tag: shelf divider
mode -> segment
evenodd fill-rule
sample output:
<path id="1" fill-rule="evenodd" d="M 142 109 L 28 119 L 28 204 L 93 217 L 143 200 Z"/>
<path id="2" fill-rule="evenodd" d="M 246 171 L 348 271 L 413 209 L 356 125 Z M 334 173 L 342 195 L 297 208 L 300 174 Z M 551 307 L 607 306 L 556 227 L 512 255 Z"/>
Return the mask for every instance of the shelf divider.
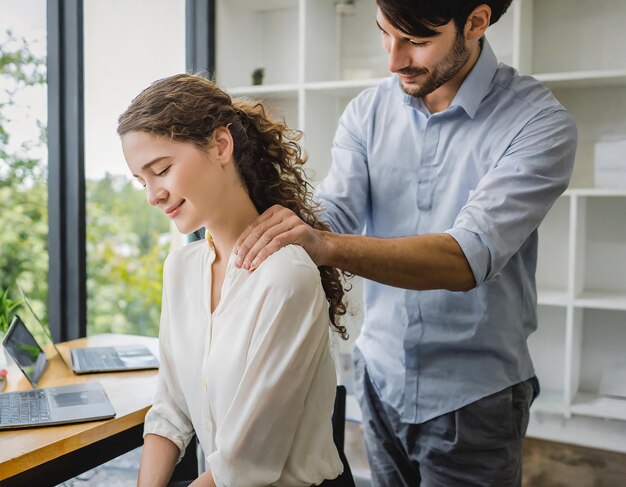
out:
<path id="1" fill-rule="evenodd" d="M 574 306 L 581 308 L 587 308 L 607 310 L 626 310 L 626 293 L 614 291 L 590 290 L 585 290 L 576 297 L 574 301 Z"/>
<path id="2" fill-rule="evenodd" d="M 626 189 L 591 188 L 568 188 L 562 195 L 562 197 L 573 196 L 596 197 L 626 197 Z"/>
<path id="3" fill-rule="evenodd" d="M 283 97 L 291 95 L 297 95 L 299 86 L 296 82 L 291 84 L 277 84 L 269 85 L 247 86 L 240 86 L 231 88 L 226 91 L 232 96 L 254 96 L 267 95 L 271 97 Z"/>
<path id="4" fill-rule="evenodd" d="M 556 87 L 565 88 L 604 87 L 605 86 L 626 86 L 626 70 L 604 70 L 582 71 L 577 71 L 553 73 L 534 73 L 533 76 L 547 86 L 552 88 Z"/>
<path id="5" fill-rule="evenodd" d="M 613 419 L 626 421 L 626 399 L 617 398 L 617 397 L 602 396 L 598 394 L 586 392 L 579 392 L 575 397 L 571 407 L 572 413 L 581 415 L 601 418 L 606 419 Z"/>

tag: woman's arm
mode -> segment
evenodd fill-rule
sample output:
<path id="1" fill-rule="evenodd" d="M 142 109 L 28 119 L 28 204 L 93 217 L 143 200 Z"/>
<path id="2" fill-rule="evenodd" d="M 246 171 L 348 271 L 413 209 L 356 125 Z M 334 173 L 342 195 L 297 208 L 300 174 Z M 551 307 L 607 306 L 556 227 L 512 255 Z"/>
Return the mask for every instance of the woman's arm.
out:
<path id="1" fill-rule="evenodd" d="M 138 487 L 150 487 L 167 486 L 171 477 L 179 455 L 179 449 L 173 442 L 164 437 L 153 434 L 147 434 L 144 439 L 144 443 L 141 460 L 138 478 Z"/>
<path id="2" fill-rule="evenodd" d="M 175 372 L 176 366 L 171 345 L 173 338 L 169 322 L 170 310 L 167 290 L 178 283 L 172 276 L 170 255 L 166 261 L 164 267 L 164 279 L 159 337 L 160 365 L 153 405 L 146 415 L 144 423 L 144 444 L 138 482 L 139 486 L 164 486 L 168 484 L 175 465 L 185 450 L 194 433 L 184 395 Z"/>
<path id="3" fill-rule="evenodd" d="M 216 487 L 214 480 L 210 471 L 206 471 L 191 484 L 190 483 L 190 487 Z"/>

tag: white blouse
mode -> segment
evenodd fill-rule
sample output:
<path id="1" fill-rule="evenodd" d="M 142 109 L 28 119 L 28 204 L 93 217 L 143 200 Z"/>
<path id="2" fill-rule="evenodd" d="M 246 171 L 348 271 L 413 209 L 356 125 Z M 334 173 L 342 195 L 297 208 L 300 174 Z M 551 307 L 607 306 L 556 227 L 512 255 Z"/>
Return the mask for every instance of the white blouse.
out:
<path id="1" fill-rule="evenodd" d="M 221 293 L 221 300 L 214 312 L 210 312 L 213 250 L 204 240 L 187 245 L 169 255 L 165 262 L 160 335 L 161 365 L 154 402 L 145 419 L 144 435 L 151 433 L 168 438 L 183 452 L 195 432 L 206 455 L 207 464 L 218 487 L 255 486 L 302 486 L 316 484 L 336 477 L 344 470 L 332 437 L 331 419 L 336 387 L 336 373 L 329 346 L 328 304 L 322 287 L 318 269 L 301 247 L 290 245 L 275 253 L 252 273 L 234 266 L 234 253 L 229 260 Z"/>

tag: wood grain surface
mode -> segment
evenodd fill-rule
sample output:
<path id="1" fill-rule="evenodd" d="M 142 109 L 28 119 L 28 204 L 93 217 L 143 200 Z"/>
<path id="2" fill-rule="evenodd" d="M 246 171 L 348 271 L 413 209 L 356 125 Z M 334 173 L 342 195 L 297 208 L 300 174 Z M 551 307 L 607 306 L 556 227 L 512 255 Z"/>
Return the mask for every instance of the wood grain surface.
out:
<path id="1" fill-rule="evenodd" d="M 76 375 L 70 370 L 56 353 L 50 344 L 45 349 L 49 362 L 38 387 L 49 387 L 96 381 L 102 384 L 116 412 L 116 417 L 110 420 L 89 422 L 77 424 L 0 431 L 0 480 L 4 479 L 126 430 L 143 422 L 146 413 L 151 405 L 156 386 L 156 370 Z M 69 348 L 143 343 L 158 357 L 158 338 L 125 335 L 105 334 L 77 340 L 57 345 L 69 364 Z M 5 391 L 28 390 L 32 388 L 17 366 L 13 364 L 8 369 L 8 382 Z"/>

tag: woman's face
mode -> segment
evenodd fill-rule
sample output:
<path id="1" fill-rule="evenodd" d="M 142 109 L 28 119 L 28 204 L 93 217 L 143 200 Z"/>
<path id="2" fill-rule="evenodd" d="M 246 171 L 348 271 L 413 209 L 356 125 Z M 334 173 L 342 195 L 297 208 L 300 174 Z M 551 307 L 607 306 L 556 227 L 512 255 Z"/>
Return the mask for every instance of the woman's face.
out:
<path id="1" fill-rule="evenodd" d="M 127 164 L 133 175 L 146 189 L 148 203 L 158 208 L 171 218 L 181 233 L 190 233 L 208 224 L 212 212 L 216 212 L 218 203 L 224 199 L 222 194 L 228 186 L 228 174 L 220 162 L 223 158 L 219 147 L 213 143 L 206 152 L 189 142 L 177 142 L 164 137 L 157 137 L 144 132 L 132 131 L 121 136 L 123 151 Z"/>

